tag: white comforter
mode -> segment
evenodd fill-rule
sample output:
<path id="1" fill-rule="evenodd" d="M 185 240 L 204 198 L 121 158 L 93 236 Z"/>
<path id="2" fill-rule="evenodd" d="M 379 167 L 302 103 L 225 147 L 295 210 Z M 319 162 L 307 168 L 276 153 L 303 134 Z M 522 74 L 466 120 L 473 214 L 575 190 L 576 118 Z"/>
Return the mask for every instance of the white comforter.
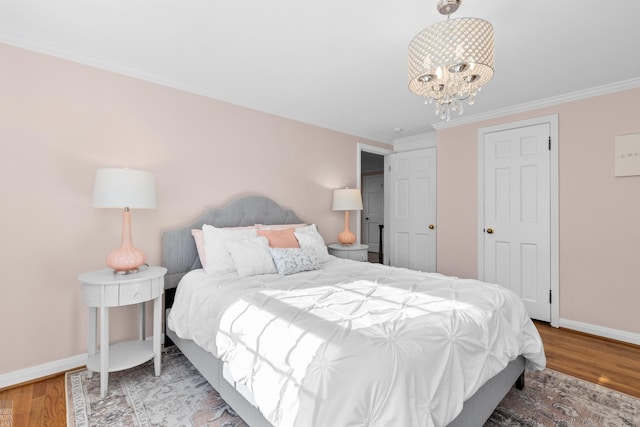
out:
<path id="1" fill-rule="evenodd" d="M 182 338 L 191 339 L 228 364 L 234 380 L 249 387 L 264 417 L 277 427 L 406 426 L 443 426 L 454 419 L 462 409 L 463 401 L 520 354 L 525 356 L 527 370 L 540 370 L 546 365 L 542 342 L 517 295 L 500 286 L 372 264 L 333 259 L 320 270 L 286 276 L 268 275 L 239 278 L 235 274 L 213 277 L 199 270 L 188 273 L 180 283 L 167 324 Z"/>

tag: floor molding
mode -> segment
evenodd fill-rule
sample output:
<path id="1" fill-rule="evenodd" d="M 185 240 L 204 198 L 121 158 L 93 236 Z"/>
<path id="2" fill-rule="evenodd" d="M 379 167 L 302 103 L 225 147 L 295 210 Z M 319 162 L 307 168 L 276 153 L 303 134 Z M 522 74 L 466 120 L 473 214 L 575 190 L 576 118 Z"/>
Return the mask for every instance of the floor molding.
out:
<path id="1" fill-rule="evenodd" d="M 51 375 L 86 366 L 88 356 L 87 352 L 82 354 L 63 359 L 58 360 L 11 372 L 0 374 L 0 389 L 16 385 Z M 165 335 L 161 334 L 161 346 L 164 346 L 165 339 Z M 151 340 L 152 336 L 145 339 Z"/>
<path id="2" fill-rule="evenodd" d="M 560 327 L 574 330 L 602 337 L 616 340 L 637 345 L 640 345 L 640 334 L 631 332 L 614 329 L 585 323 L 561 318 L 559 324 Z"/>
<path id="3" fill-rule="evenodd" d="M 63 372 L 80 367 L 85 366 L 87 358 L 87 353 L 58 360 L 11 372 L 0 374 L 0 389 L 12 386 L 54 374 Z"/>

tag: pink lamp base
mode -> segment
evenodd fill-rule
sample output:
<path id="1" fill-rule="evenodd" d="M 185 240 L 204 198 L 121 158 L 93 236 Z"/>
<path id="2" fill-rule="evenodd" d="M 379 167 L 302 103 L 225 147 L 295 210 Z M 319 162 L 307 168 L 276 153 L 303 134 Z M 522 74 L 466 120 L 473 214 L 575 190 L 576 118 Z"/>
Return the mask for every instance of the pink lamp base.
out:
<path id="1" fill-rule="evenodd" d="M 338 235 L 338 240 L 341 244 L 345 245 L 349 245 L 353 244 L 356 240 L 356 236 L 349 230 L 349 211 L 345 211 L 345 227 L 343 231 Z"/>
<path id="2" fill-rule="evenodd" d="M 146 256 L 137 249 L 131 246 L 132 247 L 120 247 L 109 254 L 107 258 L 107 266 L 119 273 L 129 272 L 133 272 L 137 271 L 139 267 L 145 263 Z"/>
<path id="3" fill-rule="evenodd" d="M 107 258 L 107 266 L 113 269 L 117 273 L 125 273 L 134 272 L 145 263 L 146 258 L 143 252 L 135 248 L 132 243 L 131 234 L 131 221 L 129 209 L 125 208 L 123 215 L 122 238 L 121 247 L 110 253 Z"/>
<path id="4" fill-rule="evenodd" d="M 348 230 L 346 230 L 338 234 L 338 240 L 341 244 L 345 245 L 349 245 L 353 244 L 356 240 L 356 236 L 351 232 Z"/>

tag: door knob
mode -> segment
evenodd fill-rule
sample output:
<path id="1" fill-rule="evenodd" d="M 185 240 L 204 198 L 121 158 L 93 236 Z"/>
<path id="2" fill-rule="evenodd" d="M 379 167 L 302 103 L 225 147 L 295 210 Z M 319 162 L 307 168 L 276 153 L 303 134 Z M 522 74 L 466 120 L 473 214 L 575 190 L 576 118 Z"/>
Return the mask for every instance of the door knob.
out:
<path id="1" fill-rule="evenodd" d="M 434 224 L 431 224 L 427 227 L 431 230 L 433 230 L 435 228 Z"/>
<path id="2" fill-rule="evenodd" d="M 488 234 L 493 234 L 494 230 L 491 228 L 487 228 L 486 231 Z"/>

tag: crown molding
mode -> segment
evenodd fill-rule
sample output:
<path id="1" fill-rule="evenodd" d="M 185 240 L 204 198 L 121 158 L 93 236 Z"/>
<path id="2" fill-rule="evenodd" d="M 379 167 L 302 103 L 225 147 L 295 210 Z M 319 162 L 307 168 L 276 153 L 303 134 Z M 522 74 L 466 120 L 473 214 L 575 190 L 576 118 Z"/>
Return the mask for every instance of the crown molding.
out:
<path id="1" fill-rule="evenodd" d="M 393 141 L 394 152 L 401 152 L 417 150 L 419 149 L 437 147 L 437 135 L 435 131 L 426 133 L 410 136 L 397 139 Z"/>
<path id="2" fill-rule="evenodd" d="M 433 123 L 432 127 L 439 130 L 455 127 L 505 116 L 535 110 L 564 103 L 576 101 L 593 97 L 610 94 L 640 87 L 640 78 L 631 79 L 565 94 L 495 110 L 488 112 L 454 119 L 448 122 Z"/>
<path id="3" fill-rule="evenodd" d="M 6 32 L 0 31 L 0 43 L 34 52 L 40 53 L 86 66 L 141 80 L 169 88 L 209 98 L 213 100 L 279 117 L 330 130 L 389 145 L 393 143 L 389 140 L 381 139 L 379 135 L 354 129 L 342 123 L 328 123 L 321 121 L 314 121 L 307 117 L 298 116 L 288 111 L 268 111 L 256 106 L 239 104 L 211 91 L 176 81 L 162 78 L 154 74 L 146 73 L 134 68 L 118 66 L 114 63 L 98 59 L 91 56 L 76 54 L 52 44 Z"/>
<path id="4" fill-rule="evenodd" d="M 9 45 L 48 55 L 80 64 L 96 68 L 194 94 L 273 115 L 305 123 L 311 123 L 300 117 L 295 117 L 285 112 L 267 112 L 253 106 L 236 104 L 231 101 L 205 90 L 178 82 L 164 79 L 157 76 L 126 67 L 122 67 L 90 56 L 74 54 L 58 46 L 45 42 L 25 37 L 4 31 L 0 31 L 0 42 Z M 453 119 L 449 122 L 442 122 L 430 124 L 436 131 L 524 112 L 551 106 L 640 87 L 640 77 L 605 85 L 508 107 L 487 112 Z M 380 140 L 378 136 L 360 132 L 343 125 L 316 123 L 317 126 L 387 144 L 393 143 L 395 146 L 396 141 Z"/>

